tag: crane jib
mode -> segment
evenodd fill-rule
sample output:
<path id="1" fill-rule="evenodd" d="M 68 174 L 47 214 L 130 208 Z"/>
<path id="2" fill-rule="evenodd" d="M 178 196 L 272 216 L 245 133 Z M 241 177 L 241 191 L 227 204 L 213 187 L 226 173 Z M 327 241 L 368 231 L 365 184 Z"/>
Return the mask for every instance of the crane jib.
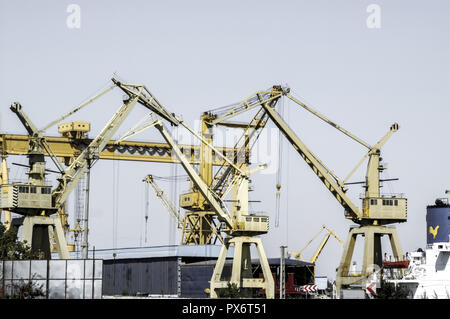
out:
<path id="1" fill-rule="evenodd" d="M 263 106 L 272 120 L 285 136 L 301 156 L 307 163 L 311 167 L 313 171 L 330 191 L 333 195 L 344 208 L 347 213 L 350 212 L 351 219 L 358 220 L 360 216 L 359 210 L 352 202 L 345 193 L 344 190 L 339 187 L 333 179 L 336 176 L 331 177 L 330 170 L 325 167 L 322 163 L 315 158 L 306 146 L 290 128 L 287 124 L 272 107 L 267 106 L 263 104 Z"/>

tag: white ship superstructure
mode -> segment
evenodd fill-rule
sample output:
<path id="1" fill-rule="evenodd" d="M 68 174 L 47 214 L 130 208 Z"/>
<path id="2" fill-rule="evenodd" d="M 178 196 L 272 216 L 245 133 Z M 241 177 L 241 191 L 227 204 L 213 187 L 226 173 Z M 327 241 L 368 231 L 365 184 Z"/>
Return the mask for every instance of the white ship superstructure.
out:
<path id="1" fill-rule="evenodd" d="M 450 215 L 450 206 L 447 199 L 437 199 L 435 205 L 427 207 L 427 245 L 425 251 L 419 249 L 415 252 L 410 253 L 408 269 L 402 278 L 397 280 L 389 280 L 389 282 L 407 287 L 410 292 L 410 297 L 416 299 L 450 299 Z"/>

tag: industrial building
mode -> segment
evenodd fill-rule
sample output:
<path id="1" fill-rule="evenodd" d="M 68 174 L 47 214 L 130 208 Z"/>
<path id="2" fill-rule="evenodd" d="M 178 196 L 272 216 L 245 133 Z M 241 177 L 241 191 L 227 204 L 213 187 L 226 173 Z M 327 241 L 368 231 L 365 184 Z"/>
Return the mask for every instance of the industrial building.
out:
<path id="1" fill-rule="evenodd" d="M 221 246 L 217 245 L 173 245 L 167 246 L 110 249 L 105 249 L 93 251 L 89 251 L 89 257 L 103 260 L 103 296 L 109 296 L 178 297 L 185 298 L 208 298 L 207 290 Z M 311 263 L 290 259 L 286 259 L 285 263 L 286 269 L 286 294 L 291 297 L 297 297 L 305 294 L 298 287 L 314 283 L 315 265 Z M 229 250 L 222 277 L 229 280 L 231 273 L 233 250 Z M 279 276 L 280 258 L 269 258 L 269 264 L 275 280 Z M 258 259 L 252 259 L 252 269 L 256 277 L 262 276 Z M 279 294 L 279 287 L 277 283 L 276 290 Z"/>

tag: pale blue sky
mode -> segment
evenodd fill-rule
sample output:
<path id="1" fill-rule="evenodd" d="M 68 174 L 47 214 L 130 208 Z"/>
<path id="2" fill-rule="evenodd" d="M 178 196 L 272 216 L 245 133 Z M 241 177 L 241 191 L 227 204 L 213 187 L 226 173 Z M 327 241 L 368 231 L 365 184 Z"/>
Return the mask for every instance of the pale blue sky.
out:
<path id="1" fill-rule="evenodd" d="M 8 106 L 18 100 L 38 127 L 44 126 L 105 86 L 114 72 L 130 82 L 145 84 L 169 110 L 181 115 L 193 127 L 203 111 L 230 104 L 275 84 L 287 84 L 298 96 L 325 115 L 370 144 L 375 144 L 395 121 L 400 124 L 400 130 L 392 136 L 383 149 L 382 156 L 389 165 L 387 177 L 401 179 L 386 186 L 382 191 L 404 193 L 408 198 L 408 222 L 398 226 L 400 239 L 405 252 L 425 246 L 425 221 L 426 205 L 431 204 L 450 187 L 448 142 L 450 51 L 450 4 L 446 1 L 233 1 L 8 1 L 0 0 L 0 131 L 11 133 L 26 133 Z M 150 173 L 166 177 L 175 171 L 170 165 L 151 163 L 116 163 L 116 172 L 110 160 L 97 163 L 92 172 L 90 239 L 97 249 L 111 247 L 113 236 L 113 210 L 118 211 L 117 247 L 175 244 L 179 241 L 166 213 L 154 195 L 150 193 L 151 209 L 147 243 L 143 243 L 143 177 Z M 288 250 L 299 250 L 325 223 L 345 239 L 350 223 L 344 219 L 342 208 L 290 146 L 284 144 L 282 170 L 282 210 L 279 228 L 274 227 L 276 174 L 257 173 L 254 177 L 251 199 L 264 201 L 253 205 L 254 210 L 267 212 L 271 217 L 271 231 L 262 238 L 269 257 L 279 257 L 279 245 L 288 245 Z M 310 148 L 342 179 L 347 175 L 366 151 L 359 145 L 287 101 L 285 113 L 290 124 Z M 72 118 L 92 121 L 92 137 L 97 133 L 120 105 L 121 93 L 115 92 Z M 318 261 L 318 273 L 333 277 L 343 249 L 334 241 L 330 241 Z M 66 8 L 72 2 L 81 7 L 81 29 L 68 29 Z M 381 29 L 368 29 L 366 7 L 377 3 L 381 9 Z M 142 108 L 136 110 L 123 126 L 121 132 L 132 126 L 145 112 Z M 148 131 L 137 138 L 142 140 L 162 141 L 156 132 Z M 353 186 L 348 193 L 359 206 L 360 186 Z M 114 205 L 112 181 L 118 179 L 120 196 Z M 12 166 L 11 177 L 24 178 L 24 171 Z M 364 179 L 364 166 L 352 180 Z M 9 157 L 9 161 L 26 163 L 26 159 Z M 188 183 L 178 185 L 180 191 L 188 189 Z M 58 135 L 54 127 L 47 134 Z M 271 122 L 266 131 L 275 130 Z M 179 166 L 176 174 L 184 174 Z M 162 185 L 170 191 L 170 183 Z M 312 256 L 312 248 L 305 257 Z"/>

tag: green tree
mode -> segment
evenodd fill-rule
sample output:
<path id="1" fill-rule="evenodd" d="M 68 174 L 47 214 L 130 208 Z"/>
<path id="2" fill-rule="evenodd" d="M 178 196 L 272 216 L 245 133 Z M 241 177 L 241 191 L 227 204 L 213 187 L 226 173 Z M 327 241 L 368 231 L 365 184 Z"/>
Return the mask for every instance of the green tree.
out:
<path id="1" fill-rule="evenodd" d="M 9 299 L 33 299 L 37 297 L 41 297 L 45 296 L 45 294 L 43 290 L 43 284 L 39 285 L 35 284 L 30 280 L 28 281 L 22 281 L 18 284 L 14 284 L 12 288 L 12 293 L 13 294 L 4 296 Z"/>
<path id="2" fill-rule="evenodd" d="M 33 252 L 30 246 L 25 242 L 19 241 L 17 237 L 17 230 L 12 228 L 8 231 L 2 222 L 0 222 L 0 256 L 1 260 L 20 260 L 43 259 L 44 255 L 42 251 Z M 0 286 L 0 298 L 21 299 L 31 299 L 45 295 L 42 289 L 42 285 L 38 286 L 30 280 L 13 283 L 11 294 L 4 294 L 2 290 L 3 285 Z M 1 272 L 0 277 L 2 277 Z"/>
<path id="3" fill-rule="evenodd" d="M 39 259 L 43 259 L 44 255 L 41 251 L 33 252 L 31 249 L 30 245 L 28 245 L 26 241 L 19 241 L 17 237 L 17 229 L 11 228 L 7 230 L 3 223 L 0 222 L 0 260 L 16 260 Z"/>

